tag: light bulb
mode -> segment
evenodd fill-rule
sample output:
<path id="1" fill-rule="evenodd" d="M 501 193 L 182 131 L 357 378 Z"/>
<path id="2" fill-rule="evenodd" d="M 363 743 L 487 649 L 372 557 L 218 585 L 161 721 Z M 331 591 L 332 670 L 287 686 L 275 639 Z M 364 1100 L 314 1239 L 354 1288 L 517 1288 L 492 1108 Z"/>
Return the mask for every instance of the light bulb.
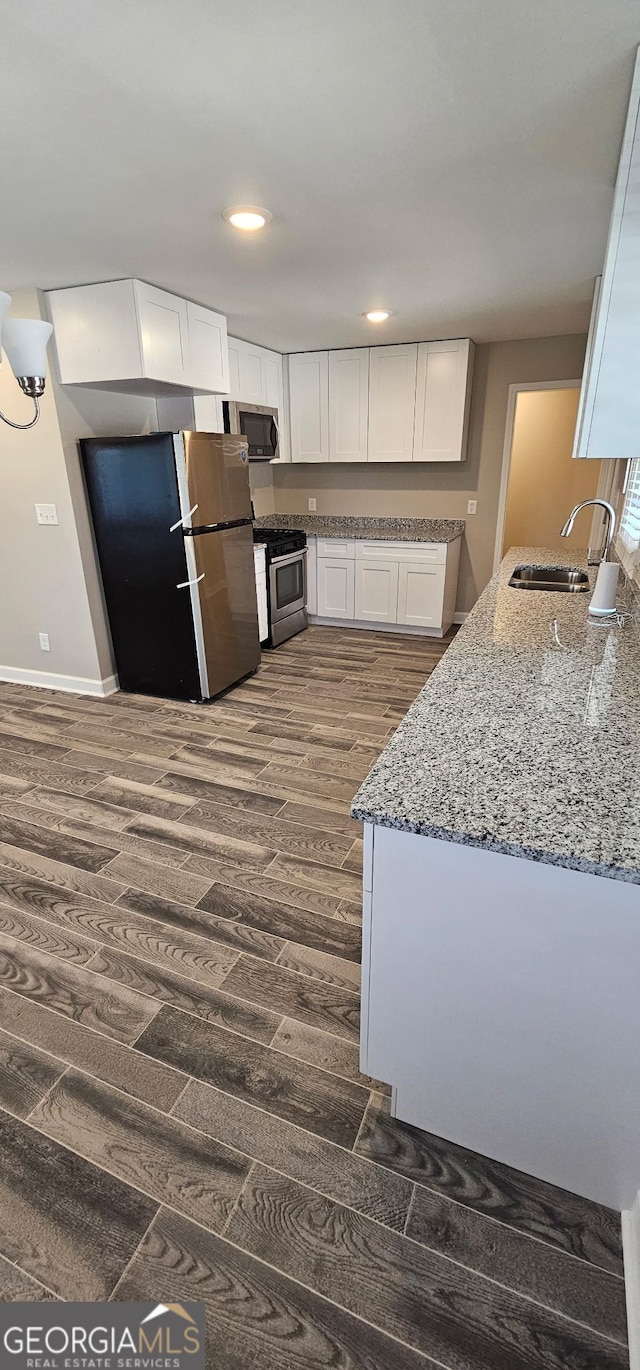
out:
<path id="1" fill-rule="evenodd" d="M 366 313 L 367 320 L 373 323 L 380 323 L 386 321 L 389 316 L 389 311 L 381 310 L 373 310 Z"/>
<path id="2" fill-rule="evenodd" d="M 223 213 L 223 218 L 234 227 L 247 232 L 251 232 L 261 229 L 273 218 L 268 210 L 254 206 L 237 206 L 226 209 Z"/>

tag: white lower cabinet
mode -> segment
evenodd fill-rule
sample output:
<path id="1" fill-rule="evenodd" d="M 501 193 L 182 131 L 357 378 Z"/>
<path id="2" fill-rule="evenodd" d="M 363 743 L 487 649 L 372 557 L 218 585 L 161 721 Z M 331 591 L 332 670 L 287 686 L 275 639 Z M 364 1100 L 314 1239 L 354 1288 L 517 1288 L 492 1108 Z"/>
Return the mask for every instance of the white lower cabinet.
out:
<path id="1" fill-rule="evenodd" d="M 404 625 L 425 628 L 439 626 L 442 618 L 445 565 L 436 566 L 414 561 L 400 563 L 398 570 L 398 589 L 397 622 Z"/>
<path id="2" fill-rule="evenodd" d="M 308 611 L 313 620 L 350 620 L 354 627 L 371 625 L 383 628 L 388 625 L 409 632 L 442 637 L 451 625 L 455 612 L 460 546 L 460 538 L 446 544 L 373 540 L 365 541 L 311 538 L 308 543 L 308 577 L 314 596 L 309 598 Z"/>
<path id="3" fill-rule="evenodd" d="M 259 633 L 260 643 L 264 642 L 269 637 L 266 560 L 266 550 L 264 545 L 259 544 L 254 547 L 254 559 L 258 616 Z"/>
<path id="4" fill-rule="evenodd" d="M 355 565 L 355 619 L 360 620 L 388 623 L 397 623 L 399 567 L 398 562 L 390 559 L 357 561 Z"/>
<path id="5" fill-rule="evenodd" d="M 347 557 L 318 556 L 317 567 L 317 611 L 319 616 L 335 619 L 353 619 L 355 603 L 355 561 Z"/>

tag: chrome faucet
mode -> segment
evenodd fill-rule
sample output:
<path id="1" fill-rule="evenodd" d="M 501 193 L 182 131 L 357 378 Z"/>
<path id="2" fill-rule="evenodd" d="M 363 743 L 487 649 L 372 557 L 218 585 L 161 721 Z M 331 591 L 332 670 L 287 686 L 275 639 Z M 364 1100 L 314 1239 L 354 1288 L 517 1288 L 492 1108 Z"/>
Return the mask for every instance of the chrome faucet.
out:
<path id="1" fill-rule="evenodd" d="M 561 531 L 561 536 L 568 537 L 572 530 L 576 515 L 584 508 L 590 506 L 598 506 L 605 510 L 608 516 L 604 547 L 601 555 L 592 555 L 589 548 L 588 565 L 598 565 L 603 561 L 608 561 L 616 527 L 616 511 L 610 502 L 602 499 L 595 498 L 583 501 L 573 509 Z"/>

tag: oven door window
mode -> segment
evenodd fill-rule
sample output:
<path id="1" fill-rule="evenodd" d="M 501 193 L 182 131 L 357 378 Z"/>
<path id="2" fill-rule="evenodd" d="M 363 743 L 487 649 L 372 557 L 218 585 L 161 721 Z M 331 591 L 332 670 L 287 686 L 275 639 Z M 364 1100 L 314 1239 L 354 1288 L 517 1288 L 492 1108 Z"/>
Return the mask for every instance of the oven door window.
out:
<path id="1" fill-rule="evenodd" d="M 239 417 L 240 431 L 248 439 L 249 457 L 275 457 L 278 437 L 276 425 L 271 415 L 240 410 Z"/>
<path id="2" fill-rule="evenodd" d="M 282 566 L 273 565 L 273 570 L 275 574 L 275 606 L 279 611 L 302 599 L 304 595 L 304 584 L 303 559 L 298 559 Z"/>

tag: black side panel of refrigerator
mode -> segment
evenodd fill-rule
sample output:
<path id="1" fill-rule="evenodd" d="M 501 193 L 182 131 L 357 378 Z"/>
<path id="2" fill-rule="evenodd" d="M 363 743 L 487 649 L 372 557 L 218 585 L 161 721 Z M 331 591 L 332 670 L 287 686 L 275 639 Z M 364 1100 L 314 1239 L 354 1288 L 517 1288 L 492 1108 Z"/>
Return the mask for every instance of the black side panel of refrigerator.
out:
<path id="1" fill-rule="evenodd" d="M 83 439 L 80 443 L 118 675 L 122 690 L 186 699 L 200 699 L 201 692 L 189 590 L 175 588 L 188 577 L 182 530 L 168 531 L 180 518 L 172 436 L 167 433 L 136 438 L 106 439 Z"/>

